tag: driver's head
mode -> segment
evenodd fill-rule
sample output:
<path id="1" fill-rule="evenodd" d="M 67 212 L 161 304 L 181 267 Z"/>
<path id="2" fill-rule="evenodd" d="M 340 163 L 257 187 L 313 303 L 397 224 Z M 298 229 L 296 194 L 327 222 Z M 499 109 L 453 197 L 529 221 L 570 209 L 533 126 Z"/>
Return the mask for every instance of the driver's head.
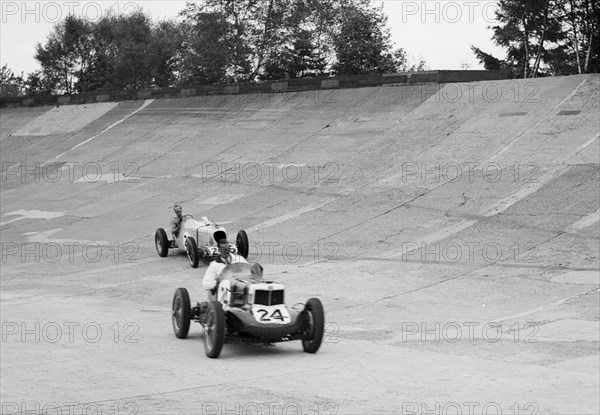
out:
<path id="1" fill-rule="evenodd" d="M 222 239 L 218 241 L 218 247 L 220 256 L 224 258 L 228 258 L 230 254 L 230 245 L 227 239 Z"/>
<path id="2" fill-rule="evenodd" d="M 175 204 L 173 208 L 174 211 L 177 216 L 181 216 L 182 214 L 182 208 L 179 204 Z"/>

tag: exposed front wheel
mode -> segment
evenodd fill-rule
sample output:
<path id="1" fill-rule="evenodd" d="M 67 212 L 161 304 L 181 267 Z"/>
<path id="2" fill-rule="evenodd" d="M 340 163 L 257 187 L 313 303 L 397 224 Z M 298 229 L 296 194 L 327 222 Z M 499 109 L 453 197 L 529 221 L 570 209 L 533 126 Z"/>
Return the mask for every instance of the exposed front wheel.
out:
<path id="1" fill-rule="evenodd" d="M 170 244 L 166 233 L 163 228 L 158 228 L 155 233 L 155 245 L 157 252 L 160 257 L 165 257 L 167 256 Z"/>
<path id="2" fill-rule="evenodd" d="M 240 255 L 246 259 L 247 259 L 249 251 L 249 242 L 247 234 L 244 230 L 240 230 L 237 235 L 236 240 L 236 247 L 239 255 Z"/>
<path id="3" fill-rule="evenodd" d="M 186 338 L 189 330 L 191 318 L 191 309 L 189 295 L 186 288 L 177 288 L 177 289 L 173 298 L 172 307 L 172 321 L 174 332 L 177 338 L 181 339 Z"/>
<path id="4" fill-rule="evenodd" d="M 316 298 L 312 298 L 307 301 L 303 312 L 306 312 L 306 321 L 302 341 L 303 350 L 308 353 L 315 353 L 321 345 L 324 333 L 324 312 L 322 304 L 320 300 Z"/>
<path id="5" fill-rule="evenodd" d="M 204 336 L 205 353 L 210 358 L 215 358 L 219 357 L 225 338 L 225 316 L 221 304 L 217 301 L 212 301 L 208 303 L 208 307 L 206 313 Z"/>
<path id="6" fill-rule="evenodd" d="M 192 268 L 197 268 L 199 263 L 199 254 L 196 242 L 193 237 L 188 237 L 185 243 L 185 247 L 188 259 L 190 264 Z"/>

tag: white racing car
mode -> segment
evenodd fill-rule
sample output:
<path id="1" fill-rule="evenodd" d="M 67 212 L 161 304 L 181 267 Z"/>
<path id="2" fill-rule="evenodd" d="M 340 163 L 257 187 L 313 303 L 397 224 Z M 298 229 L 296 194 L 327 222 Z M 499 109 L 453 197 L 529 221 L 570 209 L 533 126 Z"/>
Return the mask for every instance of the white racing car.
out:
<path id="1" fill-rule="evenodd" d="M 185 249 L 191 266 L 197 268 L 201 257 L 213 259 L 218 255 L 218 241 L 222 239 L 227 239 L 227 232 L 224 227 L 213 222 L 206 217 L 202 217 L 201 220 L 197 220 L 191 215 L 185 214 L 182 219 L 179 233 L 176 240 L 169 240 L 166 231 L 162 228 L 158 228 L 155 233 L 155 245 L 157 252 L 160 257 L 166 257 L 170 249 Z M 241 230 L 237 233 L 235 245 L 231 244 L 231 251 L 247 258 L 249 247 L 248 236 L 244 230 Z"/>
<path id="2" fill-rule="evenodd" d="M 262 278 L 262 268 L 259 264 L 235 263 L 225 267 L 220 275 L 218 284 L 215 290 L 217 300 L 199 303 L 192 308 L 187 288 L 177 288 L 172 303 L 172 324 L 176 338 L 186 338 L 193 319 L 204 327 L 204 342 L 206 355 L 211 358 L 218 358 L 225 341 L 240 341 L 250 343 L 272 343 L 296 340 L 301 340 L 303 349 L 306 353 L 315 353 L 320 347 L 324 333 L 324 311 L 321 301 L 317 298 L 311 298 L 304 304 L 297 304 L 292 307 L 287 307 L 284 302 L 285 286 Z"/>

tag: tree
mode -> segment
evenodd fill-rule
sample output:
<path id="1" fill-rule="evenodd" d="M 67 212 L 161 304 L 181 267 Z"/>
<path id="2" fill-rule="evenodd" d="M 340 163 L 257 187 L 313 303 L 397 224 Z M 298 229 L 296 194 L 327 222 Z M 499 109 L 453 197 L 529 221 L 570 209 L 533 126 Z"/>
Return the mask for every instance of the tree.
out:
<path id="1" fill-rule="evenodd" d="M 540 75 L 540 66 L 546 50 L 545 42 L 557 42 L 561 36 L 561 30 L 557 18 L 557 4 L 555 0 L 500 0 L 496 14 L 499 24 L 493 28 L 494 32 L 493 39 L 498 45 L 506 47 L 508 51 L 507 56 L 509 65 L 518 76 L 525 77 L 534 77 Z"/>
<path id="2" fill-rule="evenodd" d="M 296 38 L 303 38 L 302 29 L 310 33 L 310 42 L 312 46 L 312 66 L 311 71 L 318 75 L 326 74 L 332 70 L 335 63 L 335 48 L 334 43 L 335 29 L 340 15 L 337 13 L 339 0 L 308 0 L 296 2 L 295 15 L 300 16 L 295 18 L 299 31 L 296 31 Z"/>
<path id="3" fill-rule="evenodd" d="M 28 74 L 23 84 L 23 88 L 25 95 L 29 96 L 36 95 L 48 95 L 52 93 L 53 86 L 51 82 L 46 79 L 41 71 L 35 71 Z"/>
<path id="4" fill-rule="evenodd" d="M 403 48 L 399 48 L 391 52 L 385 52 L 383 55 L 383 62 L 382 66 L 383 72 L 393 73 L 394 72 L 412 72 L 429 70 L 426 62 L 423 58 L 419 58 L 416 62 L 414 59 L 409 59 L 407 52 Z"/>
<path id="5" fill-rule="evenodd" d="M 177 67 L 178 57 L 182 48 L 183 38 L 181 27 L 177 22 L 164 20 L 153 25 L 150 44 L 152 77 L 152 84 L 158 87 L 166 87 L 174 85 L 177 80 Z"/>
<path id="6" fill-rule="evenodd" d="M 181 27 L 182 35 L 182 44 L 177 65 L 179 84 L 191 84 L 214 83 L 222 81 L 226 78 L 231 63 L 232 53 L 228 39 L 231 28 L 224 15 L 217 11 L 205 11 L 195 4 L 188 3 L 186 9 L 179 13 L 185 17 Z"/>
<path id="7" fill-rule="evenodd" d="M 292 47 L 289 51 L 291 56 L 290 67 L 292 73 L 291 77 L 318 76 L 324 72 L 326 65 L 325 58 L 319 53 L 319 49 L 311 32 L 305 29 L 299 29 L 295 35 Z"/>
<path id="8" fill-rule="evenodd" d="M 483 64 L 486 70 L 498 70 L 502 69 L 506 67 L 506 62 L 493 56 L 493 55 L 483 52 L 482 50 L 472 45 L 471 44 L 471 49 L 474 53 L 478 60 Z"/>
<path id="9" fill-rule="evenodd" d="M 339 28 L 334 36 L 334 45 L 337 61 L 335 67 L 337 73 L 352 75 L 360 74 L 381 73 L 386 67 L 385 55 L 391 47 L 391 36 L 389 30 L 386 26 L 388 17 L 382 13 L 382 9 L 372 6 L 368 0 L 360 0 L 347 4 L 341 2 Z"/>
<path id="10" fill-rule="evenodd" d="M 600 72 L 600 41 L 598 33 L 600 30 L 600 7 L 596 1 L 590 0 L 564 0 L 560 2 L 561 21 L 564 23 L 565 37 L 565 44 L 566 50 L 563 55 L 571 56 L 571 59 L 576 67 L 577 73 Z"/>
<path id="11" fill-rule="evenodd" d="M 145 14 L 139 11 L 125 16 L 111 17 L 112 31 L 112 39 L 111 46 L 114 50 L 114 54 L 111 58 L 112 68 L 112 83 L 121 89 L 140 89 L 150 87 L 153 81 L 153 65 L 157 63 L 153 59 L 151 43 L 152 37 L 152 30 L 150 18 Z"/>
<path id="12" fill-rule="evenodd" d="M 186 40 L 189 44 L 188 54 L 195 55 L 198 59 L 207 61 L 210 56 L 217 57 L 215 72 L 225 71 L 224 79 L 236 82 L 250 80 L 253 72 L 252 63 L 253 59 L 256 55 L 256 46 L 259 42 L 256 36 L 256 28 L 258 17 L 261 13 L 260 5 L 265 0 L 207 0 L 200 5 L 187 2 L 186 7 L 181 13 L 191 25 L 192 29 L 197 29 L 196 36 L 188 31 Z M 212 40 L 217 42 L 211 45 L 205 44 L 202 40 Z"/>
<path id="13" fill-rule="evenodd" d="M 107 15 L 95 23 L 83 18 L 70 16 L 55 26 L 44 45 L 38 44 L 36 48 L 36 58 L 42 66 L 42 76 L 45 85 L 51 85 L 56 92 L 72 93 L 110 89 L 139 89 L 154 86 L 169 86 L 173 82 L 176 58 L 181 42 L 180 30 L 177 24 L 167 21 L 153 23 L 148 15 L 140 11 L 127 15 Z"/>
<path id="14" fill-rule="evenodd" d="M 42 66 L 42 73 L 31 75 L 29 84 L 32 91 L 51 89 L 55 92 L 70 93 L 119 89 L 133 89 L 222 82 L 234 82 L 342 74 L 368 74 L 409 70 L 423 70 L 426 66 L 424 60 L 410 66 L 403 49 L 392 51 L 387 19 L 382 8 L 373 6 L 369 0 L 205 0 L 201 3 L 188 3 L 180 13 L 183 21 L 154 21 L 142 11 L 126 15 L 108 15 L 95 22 L 71 15 L 55 26 L 43 45 L 36 45 L 36 58 Z"/>
<path id="15" fill-rule="evenodd" d="M 600 43 L 597 36 L 600 19 L 600 12 L 597 2 L 590 0 L 500 0 L 496 14 L 498 25 L 494 26 L 492 39 L 499 45 L 507 49 L 506 59 L 499 59 L 473 46 L 472 50 L 480 61 L 489 69 L 501 67 L 509 70 L 514 77 L 533 77 L 547 75 L 563 75 L 575 73 L 586 73 L 600 70 Z"/>
<path id="16" fill-rule="evenodd" d="M 320 52 L 319 48 L 314 39 L 313 33 L 305 29 L 298 29 L 290 38 L 291 44 L 282 44 L 279 50 L 273 50 L 271 55 L 267 57 L 261 74 L 259 79 L 270 79 L 299 78 L 309 76 L 319 76 L 324 73 L 327 65 L 325 58 Z"/>
<path id="17" fill-rule="evenodd" d="M 5 96 L 20 96 L 23 87 L 23 81 L 22 74 L 16 77 L 11 69 L 9 69 L 7 64 L 2 66 L 0 73 L 0 95 Z"/>
<path id="18" fill-rule="evenodd" d="M 84 72 L 89 64 L 89 48 L 91 47 L 90 26 L 84 19 L 69 15 L 61 22 L 55 25 L 53 30 L 48 37 L 45 45 L 37 44 L 35 57 L 41 64 L 43 74 L 56 92 L 63 92 L 69 94 L 73 92 L 77 76 Z"/>
<path id="19" fill-rule="evenodd" d="M 185 19 L 184 47 L 181 55 L 180 66 L 183 81 L 191 79 L 209 81 L 243 81 L 261 79 L 275 79 L 322 75 L 332 70 L 339 74 L 355 74 L 382 73 L 395 66 L 386 16 L 380 7 L 373 6 L 369 0 L 207 0 L 200 5 L 188 3 L 181 14 Z M 214 66 L 214 70 L 209 69 L 209 62 Z"/>
<path id="20" fill-rule="evenodd" d="M 278 9 L 274 7 L 274 16 L 271 20 L 271 27 L 276 28 L 275 33 L 270 34 L 266 45 L 264 63 L 258 70 L 259 79 L 270 79 L 293 78 L 322 75 L 330 68 L 332 57 L 331 51 L 333 47 L 331 27 L 334 19 L 331 13 L 331 7 L 335 0 L 296 0 L 289 3 L 285 9 Z"/>

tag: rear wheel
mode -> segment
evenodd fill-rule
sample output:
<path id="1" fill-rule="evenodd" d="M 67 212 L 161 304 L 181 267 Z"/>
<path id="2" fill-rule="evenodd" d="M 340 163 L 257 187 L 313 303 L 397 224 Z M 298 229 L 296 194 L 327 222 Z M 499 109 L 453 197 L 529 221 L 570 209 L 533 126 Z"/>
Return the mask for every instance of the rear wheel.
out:
<path id="1" fill-rule="evenodd" d="M 166 233 L 163 228 L 158 228 L 155 233 L 155 245 L 157 252 L 160 257 L 166 257 L 168 253 L 169 247 L 170 244 Z"/>
<path id="2" fill-rule="evenodd" d="M 178 288 L 175 293 L 172 304 L 172 321 L 174 332 L 177 338 L 183 339 L 186 338 L 189 330 L 191 318 L 191 309 L 189 295 L 186 288 Z"/>
<path id="3" fill-rule="evenodd" d="M 197 268 L 199 263 L 199 254 L 196 242 L 193 237 L 188 237 L 185 243 L 185 247 L 188 259 L 190 264 L 192 268 Z"/>
<path id="4" fill-rule="evenodd" d="M 248 237 L 245 231 L 244 230 L 240 230 L 237 235 L 236 240 L 236 247 L 239 255 L 240 255 L 246 259 L 247 259 L 249 251 L 249 242 Z"/>
<path id="5" fill-rule="evenodd" d="M 206 355 L 210 358 L 215 358 L 219 357 L 225 338 L 225 316 L 221 304 L 217 301 L 212 301 L 208 303 L 208 308 L 206 312 L 206 318 L 204 328 L 204 342 Z"/>
<path id="6" fill-rule="evenodd" d="M 320 300 L 316 298 L 310 298 L 306 304 L 304 310 L 307 319 L 304 330 L 302 341 L 303 350 L 308 353 L 315 353 L 321 345 L 324 333 L 324 312 L 322 304 Z"/>

